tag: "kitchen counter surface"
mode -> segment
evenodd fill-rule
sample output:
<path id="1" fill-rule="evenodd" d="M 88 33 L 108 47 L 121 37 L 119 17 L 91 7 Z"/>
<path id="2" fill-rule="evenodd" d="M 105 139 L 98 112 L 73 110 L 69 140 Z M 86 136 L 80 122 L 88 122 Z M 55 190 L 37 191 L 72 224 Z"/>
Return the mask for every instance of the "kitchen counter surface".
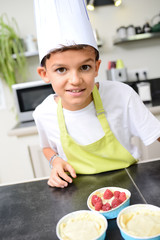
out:
<path id="1" fill-rule="evenodd" d="M 1 186 L 0 189 L 0 234 L 2 240 L 29 240 L 56 240 L 56 225 L 59 219 L 70 212 L 83 209 L 87 209 L 87 204 L 86 204 L 88 196 L 91 192 L 101 187 L 116 186 L 129 189 L 131 192 L 131 204 L 144 203 L 148 203 L 156 205 L 160 207 L 159 197 L 160 195 L 160 173 L 160 161 L 158 160 L 134 165 L 126 169 L 93 175 L 78 175 L 68 187 L 63 189 L 53 188 L 48 187 L 46 179 L 30 182 Z M 116 224 L 116 219 L 108 220 L 109 224 L 106 239 L 109 240 L 118 240 L 122 239 L 118 228 Z"/>
<path id="2" fill-rule="evenodd" d="M 155 106 L 151 106 L 153 105 L 151 104 L 147 106 L 150 111 L 153 115 L 160 115 L 160 105 Z"/>
<path id="3" fill-rule="evenodd" d="M 150 161 L 150 163 L 146 161 L 146 163 L 141 163 L 137 165 L 134 165 L 130 168 L 128 168 L 127 172 L 133 180 L 136 186 L 140 189 L 141 193 L 148 204 L 158 205 L 156 206 L 160 207 L 160 200 L 159 202 L 160 194 L 160 161 Z"/>
<path id="4" fill-rule="evenodd" d="M 9 136 L 15 136 L 20 137 L 29 135 L 33 135 L 38 134 L 36 126 L 34 121 L 29 121 L 27 122 L 21 122 L 23 123 L 18 122 L 8 133 Z"/>

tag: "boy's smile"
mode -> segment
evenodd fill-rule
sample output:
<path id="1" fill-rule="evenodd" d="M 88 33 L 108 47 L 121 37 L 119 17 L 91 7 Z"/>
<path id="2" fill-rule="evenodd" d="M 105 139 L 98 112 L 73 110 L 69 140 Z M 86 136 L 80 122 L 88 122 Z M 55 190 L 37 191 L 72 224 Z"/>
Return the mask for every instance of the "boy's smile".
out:
<path id="1" fill-rule="evenodd" d="M 83 49 L 74 50 L 72 49 L 61 52 L 52 53 L 50 58 L 46 60 L 46 67 L 39 67 L 38 72 L 43 79 L 47 83 L 51 83 L 54 90 L 61 99 L 62 103 L 62 106 L 66 109 L 73 111 L 81 109 L 85 107 L 92 101 L 92 97 L 91 93 L 93 89 L 94 85 L 94 78 L 98 75 L 98 71 L 100 64 L 100 60 L 96 61 L 95 58 L 95 52 L 93 48 L 89 46 Z M 58 97 L 56 101 L 58 102 Z"/>

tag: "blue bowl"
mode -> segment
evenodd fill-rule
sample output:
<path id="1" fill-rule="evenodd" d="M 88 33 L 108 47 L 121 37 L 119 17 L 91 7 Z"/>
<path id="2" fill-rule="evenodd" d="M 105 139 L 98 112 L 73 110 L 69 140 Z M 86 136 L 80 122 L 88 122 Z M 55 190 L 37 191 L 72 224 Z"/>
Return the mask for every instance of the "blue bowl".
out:
<path id="1" fill-rule="evenodd" d="M 132 205 L 122 210 L 118 215 L 117 220 L 117 224 L 120 230 L 122 237 L 126 240 L 160 240 L 160 232 L 158 235 L 154 235 L 149 237 L 134 236 L 134 233 L 130 234 L 126 229 L 124 229 L 122 222 L 122 215 L 128 213 L 135 214 L 133 213 L 139 212 L 137 213 L 144 211 L 148 211 L 149 214 L 149 211 L 155 211 L 155 212 L 159 211 L 159 217 L 160 215 L 160 208 L 156 206 L 148 204 L 134 204 L 136 205 Z M 139 225 L 137 223 L 136 225 L 136 229 L 138 229 Z M 146 233 L 145 231 L 142 232 Z M 146 228 L 146 223 L 145 226 Z M 140 229 L 141 231 L 141 228 Z"/>
<path id="2" fill-rule="evenodd" d="M 61 228 L 62 225 L 67 223 L 67 222 L 71 221 L 71 219 L 73 220 L 77 217 L 84 214 L 84 218 L 85 217 L 87 213 L 92 219 L 93 217 L 93 221 L 97 221 L 98 218 L 100 220 L 102 224 L 101 223 L 102 230 L 100 234 L 97 238 L 93 239 L 93 237 L 92 240 L 105 240 L 107 228 L 108 228 L 108 223 L 105 217 L 96 212 L 97 213 L 92 212 L 88 210 L 80 210 L 78 211 L 72 212 L 66 215 L 59 220 L 56 227 L 56 232 L 58 239 L 63 240 L 61 232 L 62 231 Z M 81 223 L 76 233 L 76 239 L 83 239 L 80 237 L 81 231 L 82 229 L 83 231 L 82 225 Z M 87 237 L 86 240 L 88 240 L 92 238 Z M 87 233 L 89 234 L 88 237 L 90 235 L 90 232 Z M 84 230 L 87 231 L 87 229 Z M 85 240 L 84 237 L 83 240 Z"/>
<path id="3" fill-rule="evenodd" d="M 131 194 L 129 190 L 123 188 L 117 187 L 103 187 L 105 188 L 101 188 L 96 190 L 90 194 L 87 200 L 87 205 L 90 210 L 94 212 L 98 212 L 104 216 L 105 218 L 110 219 L 116 218 L 121 210 L 125 208 L 130 205 L 130 200 Z M 105 189 L 110 189 L 112 191 L 116 191 L 125 192 L 127 197 L 127 199 L 120 205 L 119 206 L 108 211 L 101 211 L 103 210 L 97 211 L 95 210 L 91 203 L 91 199 L 93 195 L 97 194 L 98 193 L 96 192 L 104 194 L 103 193 L 107 190 Z"/>

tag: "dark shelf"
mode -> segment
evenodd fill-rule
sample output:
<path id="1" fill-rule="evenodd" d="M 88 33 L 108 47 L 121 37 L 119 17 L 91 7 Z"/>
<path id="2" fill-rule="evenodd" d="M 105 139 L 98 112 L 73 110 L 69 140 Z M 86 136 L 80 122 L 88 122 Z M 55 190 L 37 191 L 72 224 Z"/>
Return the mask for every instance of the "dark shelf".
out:
<path id="1" fill-rule="evenodd" d="M 117 45 L 125 43 L 138 41 L 140 40 L 144 40 L 151 39 L 160 38 L 160 32 L 155 32 L 157 33 L 149 33 L 137 34 L 124 39 L 122 39 L 116 38 L 113 43 L 115 44 L 113 45 Z"/>

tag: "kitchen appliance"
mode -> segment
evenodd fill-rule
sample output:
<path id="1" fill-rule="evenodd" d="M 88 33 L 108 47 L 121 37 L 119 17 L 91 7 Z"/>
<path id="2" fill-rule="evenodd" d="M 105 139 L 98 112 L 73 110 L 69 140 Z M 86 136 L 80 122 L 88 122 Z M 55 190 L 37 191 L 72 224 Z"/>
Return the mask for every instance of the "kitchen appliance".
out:
<path id="1" fill-rule="evenodd" d="M 150 103 L 152 100 L 151 94 L 151 90 L 150 83 L 148 82 L 139 82 L 141 83 L 137 83 L 138 93 L 141 99 L 144 103 Z"/>
<path id="2" fill-rule="evenodd" d="M 119 69 L 113 68 L 111 70 L 107 70 L 107 79 L 110 80 L 123 82 L 127 81 L 127 73 L 126 68 Z"/>
<path id="3" fill-rule="evenodd" d="M 33 117 L 32 114 L 36 107 L 49 95 L 55 93 L 53 89 L 52 88 L 51 84 L 47 84 L 43 81 L 42 80 L 38 80 L 36 81 L 21 83 L 12 85 L 13 95 L 14 96 L 17 113 L 20 122 L 22 122 L 33 121 Z"/>
<path id="4" fill-rule="evenodd" d="M 115 62 L 108 62 L 107 78 L 109 80 L 124 82 L 127 81 L 127 73 L 126 68 L 125 68 L 122 60 L 120 59 L 119 59 Z"/>

